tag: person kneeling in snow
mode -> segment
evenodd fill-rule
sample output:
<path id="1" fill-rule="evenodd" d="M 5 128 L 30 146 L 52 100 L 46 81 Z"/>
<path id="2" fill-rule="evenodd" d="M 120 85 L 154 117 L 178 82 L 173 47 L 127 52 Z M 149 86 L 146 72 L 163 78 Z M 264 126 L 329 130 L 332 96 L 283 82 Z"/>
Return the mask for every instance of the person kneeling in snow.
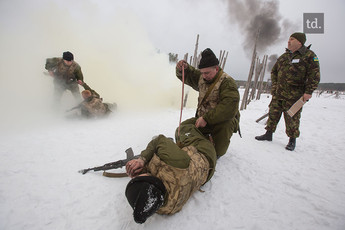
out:
<path id="1" fill-rule="evenodd" d="M 116 106 L 115 102 L 114 104 L 103 103 L 103 100 L 98 93 L 89 87 L 85 82 L 79 81 L 77 83 L 84 87 L 85 90 L 81 93 L 84 100 L 83 102 L 82 102 L 77 106 L 71 109 L 70 111 L 80 108 L 81 110 L 81 115 L 82 117 L 91 118 L 96 118 L 103 117 L 107 115 L 112 112 L 109 107 L 114 107 L 116 110 Z"/>
<path id="2" fill-rule="evenodd" d="M 151 141 L 148 145 L 146 149 L 142 151 L 139 158 L 129 161 L 126 165 L 126 170 L 128 175 L 133 178 L 128 184 L 126 188 L 125 194 L 130 205 L 133 209 L 133 215 L 135 222 L 142 224 L 154 213 L 171 215 L 181 210 L 183 206 L 194 192 L 200 189 L 201 186 L 211 179 L 214 173 L 217 159 L 215 148 L 211 142 L 192 124 L 187 124 L 180 127 L 180 135 L 176 135 L 177 144 L 170 138 L 160 135 Z"/>

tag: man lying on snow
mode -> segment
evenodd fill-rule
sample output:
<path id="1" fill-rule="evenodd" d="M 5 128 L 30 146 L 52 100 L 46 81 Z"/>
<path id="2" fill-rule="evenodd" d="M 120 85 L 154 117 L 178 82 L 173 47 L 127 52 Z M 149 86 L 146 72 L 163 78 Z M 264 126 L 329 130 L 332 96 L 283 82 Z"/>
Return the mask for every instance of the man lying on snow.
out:
<path id="1" fill-rule="evenodd" d="M 194 192 L 198 190 L 204 184 L 211 179 L 214 173 L 217 159 L 215 148 L 211 142 L 192 124 L 187 124 L 180 127 L 180 136 L 176 135 L 177 145 L 170 138 L 160 135 L 149 143 L 146 149 L 142 151 L 139 158 L 129 161 L 126 165 L 126 170 L 128 175 L 133 178 L 128 184 L 126 188 L 125 194 L 129 203 L 133 209 L 134 222 L 143 223 L 154 213 L 171 215 L 181 210 L 183 206 Z"/>
<path id="2" fill-rule="evenodd" d="M 107 103 L 103 103 L 103 100 L 97 92 L 89 87 L 86 83 L 79 80 L 78 83 L 79 84 L 84 87 L 85 90 L 81 93 L 84 100 L 83 102 L 82 102 L 77 106 L 69 110 L 70 111 L 81 108 L 81 116 L 87 118 L 96 118 L 103 117 L 107 115 L 112 112 L 109 108 L 113 108 L 116 109 L 116 103 L 111 104 Z"/>

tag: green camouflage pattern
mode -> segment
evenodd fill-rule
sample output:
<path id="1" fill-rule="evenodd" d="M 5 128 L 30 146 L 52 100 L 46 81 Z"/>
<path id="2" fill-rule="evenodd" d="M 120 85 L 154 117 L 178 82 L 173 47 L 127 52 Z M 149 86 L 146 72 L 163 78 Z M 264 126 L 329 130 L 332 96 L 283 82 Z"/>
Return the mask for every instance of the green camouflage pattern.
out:
<path id="1" fill-rule="evenodd" d="M 230 76 L 222 71 L 221 69 L 219 72 L 220 78 L 216 83 L 213 88 L 211 92 L 209 94 L 207 98 L 205 98 L 211 84 L 207 83 L 202 77 L 200 77 L 198 85 L 199 91 L 198 104 L 197 113 L 197 117 L 201 117 L 205 115 L 209 111 L 213 109 L 218 105 L 220 101 L 219 94 L 220 89 L 219 89 L 221 84 L 225 78 L 230 78 Z"/>
<path id="2" fill-rule="evenodd" d="M 276 99 L 287 100 L 293 100 L 297 101 L 303 94 L 312 94 L 315 89 L 317 88 L 320 81 L 320 71 L 319 62 L 318 58 L 314 52 L 303 46 L 296 52 L 292 53 L 288 50 L 282 55 L 278 59 L 271 71 L 272 88 L 271 93 Z"/>
<path id="3" fill-rule="evenodd" d="M 167 192 L 164 205 L 156 212 L 160 214 L 173 214 L 181 210 L 183 206 L 188 200 L 192 194 L 196 191 L 213 176 L 215 169 L 217 159 L 215 150 L 211 142 L 205 138 L 201 132 L 193 125 L 181 125 L 179 137 L 176 130 L 176 139 L 179 144 L 174 143 L 172 139 L 168 138 L 163 135 L 160 135 L 149 142 L 145 150 L 141 152 L 140 157 L 145 163 L 145 168 L 142 172 L 147 172 L 161 180 L 165 186 Z"/>
<path id="4" fill-rule="evenodd" d="M 281 117 L 282 113 L 284 114 L 285 125 L 286 129 L 286 133 L 288 137 L 296 138 L 300 136 L 299 125 L 300 127 L 300 120 L 302 109 L 302 108 L 292 117 L 289 116 L 287 112 L 291 106 L 295 103 L 295 101 L 289 100 L 290 101 L 273 99 L 272 100 L 269 106 L 269 117 L 267 122 L 266 129 L 270 131 L 275 132 L 278 123 Z"/>
<path id="5" fill-rule="evenodd" d="M 209 170 L 209 165 L 208 161 L 204 155 L 197 152 L 196 148 L 192 146 L 182 148 L 186 152 L 190 158 L 189 166 L 183 169 L 174 167 L 163 162 L 155 153 L 147 166 L 147 170 L 151 175 L 156 177 L 160 179 L 163 183 L 167 191 L 165 198 L 165 202 L 163 206 L 156 212 L 159 214 L 166 214 L 170 215 L 175 213 L 181 210 L 184 205 L 195 191 L 199 190 L 202 185 L 206 182 Z"/>
<path id="6" fill-rule="evenodd" d="M 178 128 L 176 129 L 175 136 L 176 141 L 179 145 L 180 147 L 193 146 L 197 149 L 198 152 L 203 154 L 208 159 L 210 166 L 210 170 L 207 181 L 208 180 L 210 180 L 213 175 L 215 171 L 215 170 L 217 159 L 216 151 L 211 141 L 204 136 L 200 129 L 196 128 L 194 124 L 181 124 L 180 127 L 180 135 L 178 135 Z"/>
<path id="7" fill-rule="evenodd" d="M 91 96 L 91 97 L 81 103 L 81 111 L 82 115 L 90 118 L 94 117 L 101 117 L 106 115 L 109 111 L 106 105 L 104 104 L 103 103 L 101 99 L 96 97 Z"/>
<path id="8" fill-rule="evenodd" d="M 197 69 L 189 65 L 185 71 L 185 83 L 197 91 L 199 91 L 198 106 L 196 118 L 202 116 L 207 123 L 206 127 L 199 129 L 206 137 L 211 133 L 215 146 L 217 156 L 221 156 L 225 154 L 230 143 L 230 139 L 233 133 L 238 131 L 240 115 L 239 110 L 239 105 L 240 95 L 235 80 L 220 68 L 213 80 L 209 82 L 205 82 L 202 78 L 200 70 Z M 205 104 L 200 105 L 202 100 L 209 88 L 220 74 L 221 78 L 208 97 L 204 102 Z M 196 119 L 192 118 L 184 121 L 184 124 L 195 124 Z M 176 75 L 181 81 L 182 77 L 182 73 L 176 67 Z"/>
<path id="9" fill-rule="evenodd" d="M 176 140 L 179 145 L 169 138 L 165 137 L 164 135 L 160 135 L 149 142 L 145 150 L 141 151 L 141 158 L 147 163 L 150 161 L 154 154 L 155 154 L 165 163 L 174 167 L 184 169 L 189 167 L 190 159 L 187 153 L 179 147 L 183 147 L 194 146 L 198 152 L 204 155 L 207 159 L 209 163 L 209 174 L 207 180 L 208 180 L 213 176 L 215 169 L 217 160 L 216 153 L 215 149 L 212 143 L 207 139 L 204 136 L 195 126 L 190 124 L 184 125 L 181 124 L 180 129 L 180 134 L 178 137 L 178 129 L 176 130 L 175 135 Z"/>
<path id="10" fill-rule="evenodd" d="M 287 136 L 294 138 L 300 137 L 299 125 L 300 127 L 300 120 L 302 109 L 299 111 L 291 118 L 287 113 L 290 107 L 300 98 L 305 94 L 312 94 L 317 87 L 320 81 L 320 72 L 319 61 L 315 53 L 303 45 L 298 51 L 292 53 L 288 50 L 282 55 L 278 59 L 271 71 L 272 87 L 271 93 L 273 97 L 269 106 L 269 116 L 266 127 L 266 130 L 274 132 L 281 117 L 282 112 L 283 113 L 285 122 Z"/>
<path id="11" fill-rule="evenodd" d="M 80 65 L 77 62 L 73 61 L 72 65 L 68 66 L 64 63 L 62 58 L 48 58 L 46 61 L 45 69 L 49 70 L 47 71 L 52 71 L 54 74 L 55 79 L 64 83 L 65 84 L 69 84 L 78 80 L 84 81 L 83 80 L 83 76 Z"/>

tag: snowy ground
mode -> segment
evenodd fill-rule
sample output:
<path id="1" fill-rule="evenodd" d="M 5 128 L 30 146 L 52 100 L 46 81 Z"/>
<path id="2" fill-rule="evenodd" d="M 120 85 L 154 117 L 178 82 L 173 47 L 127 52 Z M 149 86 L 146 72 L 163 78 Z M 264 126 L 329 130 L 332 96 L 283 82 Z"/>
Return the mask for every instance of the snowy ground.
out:
<path id="1" fill-rule="evenodd" d="M 305 105 L 301 121 L 301 137 L 297 139 L 296 151 L 291 152 L 284 150 L 288 140 L 284 130 L 285 126 L 282 119 L 272 142 L 258 142 L 253 137 L 264 133 L 265 120 L 259 123 L 254 121 L 266 112 L 270 98 L 265 95 L 258 101 L 251 102 L 246 110 L 241 112 L 241 121 L 242 139 L 236 133 L 232 138 L 227 154 L 218 161 L 216 174 L 202 189 L 206 192 L 196 192 L 180 212 L 172 216 L 153 215 L 144 225 L 138 225 L 133 221 L 131 209 L 123 193 L 129 178 L 116 179 L 103 177 L 100 172 L 91 172 L 85 175 L 79 174 L 78 170 L 125 158 L 124 150 L 131 146 L 136 154 L 143 150 L 153 136 L 161 133 L 172 137 L 179 121 L 179 109 L 163 109 L 155 111 L 138 113 L 119 112 L 114 116 L 107 119 L 93 121 L 67 120 L 55 117 L 36 120 L 32 118 L 29 125 L 18 120 L 18 124 L 2 121 L 0 133 L 0 230 L 24 230 L 56 229 L 84 230 L 123 229 L 228 229 L 263 230 L 345 230 L 345 130 L 345 98 L 336 99 L 332 96 L 326 94 L 319 97 L 315 96 Z M 183 119 L 194 116 L 194 109 L 188 108 L 183 111 Z"/>

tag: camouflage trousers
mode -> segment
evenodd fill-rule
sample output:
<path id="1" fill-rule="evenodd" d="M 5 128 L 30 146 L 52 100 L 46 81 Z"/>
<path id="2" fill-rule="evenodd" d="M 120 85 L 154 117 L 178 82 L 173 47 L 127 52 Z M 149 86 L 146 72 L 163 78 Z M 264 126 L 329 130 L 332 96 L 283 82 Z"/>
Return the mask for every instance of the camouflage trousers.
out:
<path id="1" fill-rule="evenodd" d="M 54 99 L 56 103 L 59 103 L 64 91 L 68 90 L 71 91 L 71 92 L 74 97 L 77 103 L 81 101 L 81 96 L 78 85 L 76 82 L 70 83 L 72 84 L 67 84 L 56 80 L 55 82 L 54 80 Z"/>
<path id="2" fill-rule="evenodd" d="M 269 106 L 269 116 L 266 127 L 265 129 L 269 131 L 275 132 L 277 125 L 278 124 L 281 117 L 282 113 L 284 114 L 285 125 L 286 129 L 286 133 L 288 137 L 296 138 L 299 137 L 300 133 L 299 128 L 300 124 L 300 120 L 302 109 L 297 112 L 293 117 L 290 117 L 287 112 L 289 108 L 297 101 L 293 100 L 288 101 L 284 100 L 272 99 L 272 100 Z"/>
<path id="3" fill-rule="evenodd" d="M 165 198 L 165 202 L 163 206 L 156 212 L 159 214 L 166 214 L 170 215 L 180 211 L 185 204 L 195 191 L 196 192 L 207 180 L 209 169 L 209 163 L 206 157 L 202 154 L 198 152 L 194 146 L 190 146 L 182 148 L 182 150 L 186 151 L 190 158 L 189 167 L 184 169 L 174 167 L 169 165 L 163 161 L 155 154 L 147 165 L 147 169 L 150 174 L 158 178 L 162 181 L 164 185 L 167 190 L 167 194 Z"/>
<path id="4" fill-rule="evenodd" d="M 230 140 L 234 132 L 236 132 L 238 128 L 238 120 L 234 118 L 234 119 L 215 125 L 207 125 L 203 128 L 199 128 L 200 132 L 208 139 L 208 135 L 210 134 L 212 138 L 214 143 L 217 156 L 217 157 L 222 156 L 225 154 L 230 144 Z M 191 118 L 186 120 L 181 123 L 181 126 L 187 124 L 195 124 L 197 118 Z"/>

